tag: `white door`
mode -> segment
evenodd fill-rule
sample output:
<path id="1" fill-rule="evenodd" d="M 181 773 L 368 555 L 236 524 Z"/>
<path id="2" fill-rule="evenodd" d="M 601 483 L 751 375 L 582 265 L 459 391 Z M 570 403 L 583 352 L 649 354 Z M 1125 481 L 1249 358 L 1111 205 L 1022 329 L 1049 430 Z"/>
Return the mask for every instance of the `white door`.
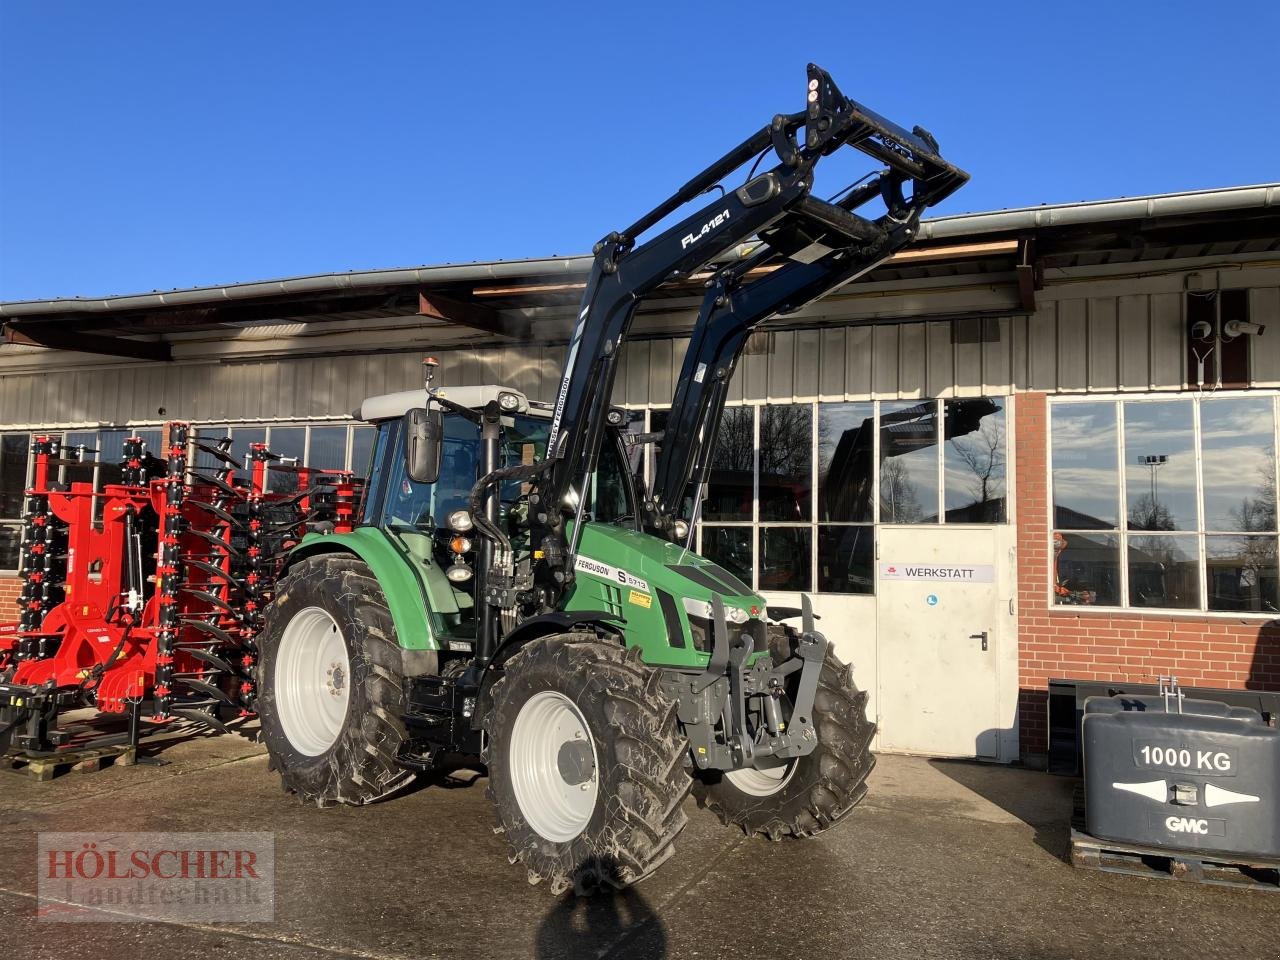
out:
<path id="1" fill-rule="evenodd" d="M 1010 608 L 999 527 L 944 526 L 879 528 L 877 571 L 877 657 L 879 692 L 880 747 L 884 750 L 952 757 L 1002 758 L 1002 735 L 1010 724 L 1000 722 L 1001 641 Z"/>

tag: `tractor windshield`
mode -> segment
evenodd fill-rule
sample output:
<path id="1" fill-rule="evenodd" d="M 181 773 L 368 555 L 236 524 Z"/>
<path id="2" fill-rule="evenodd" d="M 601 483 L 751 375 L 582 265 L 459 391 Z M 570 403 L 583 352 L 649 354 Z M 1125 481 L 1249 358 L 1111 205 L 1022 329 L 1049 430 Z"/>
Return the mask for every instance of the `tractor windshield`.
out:
<path id="1" fill-rule="evenodd" d="M 467 507 L 470 492 L 480 475 L 480 427 L 454 412 L 445 415 L 440 475 L 434 483 L 417 483 L 407 475 L 402 422 L 398 419 L 380 422 L 361 523 L 384 529 L 404 553 L 417 561 L 414 567 L 432 598 L 433 615 L 447 634 L 457 637 L 472 636 L 475 628 L 474 579 L 454 584 L 443 575 L 454 559 L 449 544 L 454 532 L 447 526 L 450 513 Z M 599 468 L 588 492 L 587 512 L 592 519 L 635 527 L 634 493 L 617 442 L 604 444 Z M 550 421 L 544 417 L 519 415 L 503 419 L 502 455 L 504 467 L 532 463 L 544 456 Z M 501 485 L 498 523 L 511 539 L 518 564 L 529 562 L 528 483 L 511 482 Z M 467 563 L 475 564 L 475 554 L 466 555 Z"/>
<path id="2" fill-rule="evenodd" d="M 404 459 L 401 421 L 393 420 L 380 423 L 362 522 L 390 530 L 405 538 L 422 540 L 413 551 L 424 558 L 440 553 L 436 560 L 450 560 L 447 554 L 439 552 L 447 548 L 449 514 L 466 507 L 471 489 L 479 477 L 479 427 L 458 414 L 446 414 L 440 474 L 435 483 L 417 483 L 408 476 Z M 592 519 L 612 523 L 634 521 L 633 491 L 616 443 L 605 443 L 599 469 L 588 492 L 587 512 Z M 550 421 L 544 417 L 519 415 L 503 420 L 502 456 L 505 467 L 532 463 L 544 456 Z M 518 549 L 527 542 L 527 483 L 509 482 L 501 487 L 499 521 Z"/>

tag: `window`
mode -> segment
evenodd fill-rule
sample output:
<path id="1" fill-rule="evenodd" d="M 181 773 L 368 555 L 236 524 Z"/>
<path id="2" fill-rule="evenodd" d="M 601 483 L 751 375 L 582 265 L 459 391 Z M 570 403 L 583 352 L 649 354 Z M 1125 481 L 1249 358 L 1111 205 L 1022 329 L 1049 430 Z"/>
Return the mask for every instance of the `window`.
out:
<path id="1" fill-rule="evenodd" d="M 252 473 L 253 466 L 248 459 L 251 445 L 267 443 L 267 431 L 265 427 L 247 427 L 239 426 L 232 431 L 225 427 L 200 427 L 199 432 L 202 437 L 207 436 L 215 440 L 230 435 L 232 440 L 230 454 L 236 464 L 236 472 L 246 483 Z M 212 458 L 207 461 L 199 459 L 208 456 L 200 452 L 197 456 L 198 465 L 207 469 L 218 469 L 224 465 Z"/>
<path id="2" fill-rule="evenodd" d="M 946 523 L 1002 523 L 1005 518 L 1006 451 L 1007 443 L 1004 406 L 1002 402 L 986 398 L 944 400 L 944 481 L 943 488 Z"/>
<path id="3" fill-rule="evenodd" d="M 1276 396 L 1254 394 L 1114 400 L 1054 400 L 1050 426 L 1053 521 L 1053 591 L 1056 604 L 1273 613 L 1278 609 L 1276 486 Z"/>
<path id="4" fill-rule="evenodd" d="M 306 451 L 306 428 L 298 427 L 273 427 L 269 431 L 267 442 L 269 451 L 282 459 L 278 461 L 272 461 L 272 465 L 291 466 L 307 464 Z M 269 470 L 267 487 L 272 491 L 279 493 L 294 493 L 297 489 L 297 478 L 295 474 L 282 470 Z"/>
<path id="5" fill-rule="evenodd" d="M 875 478 L 874 462 L 876 434 L 875 403 L 818 403 L 817 474 L 818 509 L 817 588 L 824 593 L 874 593 L 874 514 Z"/>
<path id="6" fill-rule="evenodd" d="M 753 407 L 730 407 L 725 410 L 710 467 L 707 495 L 702 507 L 702 518 L 707 521 L 752 521 L 756 441 L 754 429 L 755 416 Z"/>
<path id="7" fill-rule="evenodd" d="M 359 476 L 367 478 L 373 474 L 371 465 L 376 433 L 372 426 L 356 426 L 352 428 L 351 453 L 349 469 Z"/>
<path id="8" fill-rule="evenodd" d="M 322 469 L 345 469 L 347 465 L 347 453 L 348 429 L 344 426 L 323 426 L 310 428 L 306 463 L 310 466 Z"/>
<path id="9" fill-rule="evenodd" d="M 701 552 L 761 591 L 810 591 L 855 594 L 874 594 L 875 523 L 1004 523 L 1006 518 L 1006 402 L 1002 397 L 946 400 L 835 402 L 731 406 L 725 410 L 701 514 Z M 650 411 L 652 420 L 667 411 Z"/>
<path id="10" fill-rule="evenodd" d="M 908 403 L 882 403 L 880 417 L 879 508 L 882 522 L 906 524 L 933 523 L 938 518 L 937 437 L 937 402 Z"/>
<path id="11" fill-rule="evenodd" d="M 19 565 L 19 549 L 21 538 L 21 526 L 20 521 L 28 475 L 29 436 L 25 433 L 0 434 L 0 570 L 16 570 Z"/>

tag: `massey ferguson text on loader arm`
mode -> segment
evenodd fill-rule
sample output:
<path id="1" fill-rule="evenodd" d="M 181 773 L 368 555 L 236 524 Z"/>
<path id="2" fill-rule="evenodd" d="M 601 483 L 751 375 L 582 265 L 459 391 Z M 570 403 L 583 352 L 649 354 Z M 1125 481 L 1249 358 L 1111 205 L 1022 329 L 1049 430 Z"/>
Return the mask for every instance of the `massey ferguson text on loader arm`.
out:
<path id="1" fill-rule="evenodd" d="M 842 95 L 825 70 L 809 64 L 806 108 L 798 113 L 775 116 L 770 123 L 692 179 L 683 188 L 623 232 L 609 234 L 595 247 L 595 258 L 569 344 L 548 438 L 547 465 L 529 499 L 534 549 L 542 556 L 536 574 L 547 607 L 554 608 L 573 576 L 573 559 L 581 532 L 587 479 L 596 470 L 620 349 L 640 300 L 668 279 L 697 270 L 752 236 L 776 237 L 780 245 L 821 242 L 843 251 L 889 245 L 893 221 L 911 222 L 913 211 L 952 193 L 968 176 L 942 159 L 927 132 L 910 133 Z M 855 204 L 837 204 L 812 197 L 813 171 L 819 160 L 847 144 L 888 165 L 890 173 L 881 177 L 889 210 L 888 219 L 872 222 L 851 212 Z M 771 147 L 778 163 L 638 247 L 635 239 L 686 203 L 720 186 L 720 181 Z M 811 299 L 830 287 L 833 268 L 816 266 L 811 271 L 785 272 L 768 287 L 771 302 L 762 319 L 788 298 L 777 291 L 791 284 L 796 298 Z M 902 200 L 900 186 L 908 178 L 914 186 L 911 201 Z M 699 326 L 715 323 L 721 318 L 704 312 Z M 575 519 L 571 541 L 566 541 L 566 521 Z M 579 494 L 575 502 L 565 501 L 571 489 Z M 804 127 L 803 144 L 797 142 L 799 128 Z M 693 343 L 707 339 L 699 329 Z M 860 189 L 853 196 L 871 198 Z"/>
<path id="2" fill-rule="evenodd" d="M 939 159 L 933 137 L 919 128 L 911 135 L 876 117 L 875 126 L 892 131 L 893 140 L 905 153 L 875 154 L 888 161 L 890 167 L 850 191 L 835 205 L 856 221 L 857 231 L 802 210 L 781 225 L 761 232 L 762 247 L 743 260 L 722 268 L 709 283 L 682 367 L 665 432 L 681 442 L 663 443 L 656 461 L 650 496 L 641 507 L 646 531 L 671 540 L 677 515 L 693 480 L 693 508 L 685 543 L 691 543 L 730 381 L 750 333 L 770 316 L 798 309 L 874 268 L 914 239 L 922 212 L 963 185 L 968 175 Z M 864 220 L 852 212 L 874 198 L 882 199 L 887 211 L 875 221 Z M 794 259 L 769 267 L 780 255 Z M 903 185 L 910 180 L 911 197 L 904 197 Z M 768 271 L 752 280 L 750 275 L 763 269 Z"/>

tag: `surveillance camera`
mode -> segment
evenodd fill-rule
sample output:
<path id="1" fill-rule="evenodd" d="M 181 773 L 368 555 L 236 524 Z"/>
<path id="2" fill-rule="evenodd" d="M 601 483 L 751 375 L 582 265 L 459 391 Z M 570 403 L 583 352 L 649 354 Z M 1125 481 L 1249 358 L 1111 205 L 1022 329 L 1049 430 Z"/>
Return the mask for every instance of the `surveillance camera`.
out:
<path id="1" fill-rule="evenodd" d="M 1226 337 L 1232 338 L 1243 335 L 1261 336 L 1265 329 L 1264 325 L 1248 321 L 1238 320 L 1231 320 L 1224 324 L 1223 332 Z"/>
<path id="2" fill-rule="evenodd" d="M 1201 340 L 1211 340 L 1213 333 L 1213 325 L 1206 321 L 1200 321 L 1193 324 L 1191 331 L 1191 335 L 1194 339 Z"/>

